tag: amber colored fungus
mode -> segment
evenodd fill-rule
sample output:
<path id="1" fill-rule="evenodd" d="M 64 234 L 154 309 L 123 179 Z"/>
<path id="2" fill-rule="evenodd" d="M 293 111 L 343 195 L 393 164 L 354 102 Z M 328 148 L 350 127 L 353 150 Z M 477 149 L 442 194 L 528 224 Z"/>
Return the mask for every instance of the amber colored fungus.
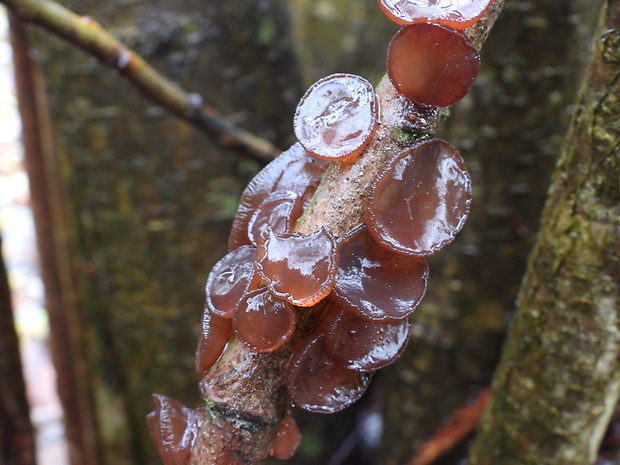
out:
<path id="1" fill-rule="evenodd" d="M 452 105 L 465 96 L 477 76 L 480 66 L 479 52 L 463 34 L 439 25 L 427 24 L 413 24 L 401 28 L 391 40 L 388 51 L 387 64 L 388 75 L 397 92 L 418 105 L 434 107 L 444 107 Z"/>
<path id="2" fill-rule="evenodd" d="M 482 15 L 492 2 L 492 0 L 378 0 L 379 5 L 388 18 L 400 25 L 415 23 L 436 23 L 456 29 L 462 30 L 474 24 Z"/>
<path id="3" fill-rule="evenodd" d="M 248 224 L 255 211 L 270 193 L 279 190 L 291 191 L 300 196 L 303 209 L 316 190 L 329 163 L 312 156 L 304 150 L 300 144 L 296 143 L 270 163 L 252 179 L 242 194 L 239 206 L 234 219 L 229 240 L 229 250 L 233 250 L 242 245 L 248 245 L 252 244 L 248 236 Z"/>
<path id="4" fill-rule="evenodd" d="M 294 128 L 296 136 L 304 148 L 318 157 L 330 160 L 343 160 L 360 153 L 367 144 L 377 125 L 378 99 L 371 84 L 360 76 L 345 74 L 333 74 L 318 81 L 310 87 L 298 104 L 294 119 Z"/>
<path id="5" fill-rule="evenodd" d="M 147 423 L 150 434 L 157 448 L 164 465 L 188 465 L 192 448 L 200 427 L 204 413 L 204 409 L 188 409 L 177 401 L 165 395 L 153 394 L 152 397 L 155 404 L 155 410 L 147 415 Z"/>
<path id="6" fill-rule="evenodd" d="M 433 254 L 452 241 L 463 226 L 469 213 L 471 201 L 471 179 L 458 152 L 445 141 L 438 139 L 430 139 L 400 152 L 378 176 L 368 189 L 365 216 L 366 223 L 373 238 L 383 246 L 398 253 L 409 255 L 426 256 Z"/>
<path id="7" fill-rule="evenodd" d="M 213 314 L 225 318 L 231 318 L 234 308 L 240 297 L 254 285 L 254 264 L 257 254 L 256 248 L 251 246 L 242 246 L 222 258 L 213 268 L 208 278 L 206 285 L 206 292 L 207 306 Z"/>
<path id="8" fill-rule="evenodd" d="M 292 457 L 297 449 L 301 441 L 301 433 L 289 410 L 277 430 L 277 436 L 272 448 L 270 455 L 282 460 L 286 460 Z"/>
<path id="9" fill-rule="evenodd" d="M 294 307 L 287 302 L 277 299 L 270 294 L 266 288 L 247 293 L 243 296 L 236 307 L 233 318 L 233 328 L 240 340 L 253 350 L 257 352 L 271 352 L 277 349 L 290 339 L 296 326 L 297 318 Z"/>
<path id="10" fill-rule="evenodd" d="M 330 357 L 347 368 L 364 372 L 375 371 L 388 365 L 397 359 L 404 349 L 409 338 L 411 324 L 408 318 L 393 323 L 377 322 L 370 322 L 342 309 L 338 309 L 333 303 L 326 311 L 326 347 Z"/>
<path id="11" fill-rule="evenodd" d="M 266 231 L 264 244 L 259 247 L 256 265 L 256 270 L 271 292 L 276 296 L 298 306 L 307 307 L 315 304 L 330 293 L 334 284 L 338 263 L 338 252 L 334 238 L 327 228 L 323 228 L 319 231 L 304 237 L 299 234 L 276 234 L 268 228 Z"/>
<path id="12" fill-rule="evenodd" d="M 219 317 L 211 314 L 208 308 L 205 308 L 202 319 L 201 328 L 195 359 L 195 368 L 197 373 L 204 374 L 217 360 L 223 351 L 233 332 L 232 319 Z"/>
<path id="13" fill-rule="evenodd" d="M 250 219 L 248 226 L 248 236 L 251 242 L 256 246 L 262 242 L 261 235 L 269 225 L 276 234 L 282 234 L 292 232 L 293 227 L 302 212 L 301 200 L 294 192 L 278 190 L 270 194 L 260 205 Z"/>
<path id="14" fill-rule="evenodd" d="M 398 321 L 408 316 L 416 309 L 425 293 L 428 277 L 428 267 L 425 259 L 421 257 L 413 257 L 395 253 L 377 244 L 370 235 L 366 226 L 347 236 L 340 245 L 340 257 L 339 266 L 331 299 L 340 305 L 348 308 L 362 318 L 375 321 Z"/>
<path id="15" fill-rule="evenodd" d="M 326 351 L 324 334 L 317 331 L 302 341 L 295 351 L 291 359 L 287 376 L 287 385 L 288 391 L 295 405 L 309 411 L 319 413 L 334 413 L 347 407 L 359 399 L 369 384 L 369 374 L 347 369 L 331 359 Z"/>

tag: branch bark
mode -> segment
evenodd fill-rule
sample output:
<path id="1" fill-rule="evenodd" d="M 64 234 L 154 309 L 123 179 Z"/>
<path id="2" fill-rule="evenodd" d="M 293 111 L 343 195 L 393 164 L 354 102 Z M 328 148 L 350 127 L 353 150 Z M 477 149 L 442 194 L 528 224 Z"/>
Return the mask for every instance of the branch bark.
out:
<path id="1" fill-rule="evenodd" d="M 542 226 L 537 243 L 530 257 L 528 271 L 522 285 L 515 318 L 493 384 L 493 396 L 471 455 L 472 465 L 541 464 L 566 465 L 594 463 L 598 448 L 620 393 L 620 197 L 620 103 L 620 0 L 608 0 L 603 7 L 590 61 L 584 80 L 565 147 L 558 162 L 541 222 Z"/>
<path id="2" fill-rule="evenodd" d="M 219 115 L 217 111 L 205 104 L 202 97 L 196 93 L 188 93 L 159 73 L 137 54 L 117 40 L 90 17 L 78 15 L 51 0 L 0 0 L 8 8 L 13 11 L 20 20 L 40 26 L 95 57 L 105 64 L 117 70 L 148 99 L 160 105 L 177 116 L 189 122 L 212 137 L 224 147 L 230 149 L 264 164 L 276 157 L 281 151 L 267 141 L 234 126 Z"/>

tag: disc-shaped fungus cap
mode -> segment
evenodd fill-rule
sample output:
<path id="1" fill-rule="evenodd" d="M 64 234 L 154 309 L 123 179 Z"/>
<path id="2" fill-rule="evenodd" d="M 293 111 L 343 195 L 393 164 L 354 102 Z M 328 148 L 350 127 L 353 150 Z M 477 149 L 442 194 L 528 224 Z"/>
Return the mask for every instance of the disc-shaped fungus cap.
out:
<path id="1" fill-rule="evenodd" d="M 286 151 L 281 154 L 258 173 L 250 182 L 242 194 L 239 206 L 234 219 L 229 238 L 229 250 L 233 250 L 243 245 L 253 244 L 248 237 L 248 224 L 255 211 L 270 193 L 279 190 L 292 191 L 301 198 L 302 209 L 306 206 L 318 186 L 329 163 L 311 156 L 298 142 Z"/>
<path id="2" fill-rule="evenodd" d="M 260 277 L 274 295 L 289 302 L 294 305 L 305 307 L 312 306 L 330 293 L 334 284 L 338 263 L 338 253 L 335 239 L 327 228 L 321 230 L 307 236 L 303 236 L 299 234 L 276 234 L 268 228 L 264 233 L 265 241 L 258 249 L 256 269 Z"/>
<path id="3" fill-rule="evenodd" d="M 289 410 L 278 427 L 276 438 L 271 450 L 270 455 L 282 460 L 286 460 L 292 457 L 297 449 L 301 441 L 301 433 Z"/>
<path id="4" fill-rule="evenodd" d="M 369 374 L 348 369 L 331 359 L 326 351 L 325 343 L 325 336 L 321 331 L 316 331 L 301 342 L 295 351 L 289 363 L 287 378 L 287 387 L 290 395 L 295 405 L 309 411 L 319 413 L 334 413 L 347 407 L 359 399 L 367 387 L 370 381 Z"/>
<path id="5" fill-rule="evenodd" d="M 477 76 L 480 66 L 479 52 L 463 34 L 442 26 L 430 24 L 414 24 L 405 26 L 399 30 L 390 42 L 387 59 L 387 69 L 388 75 L 397 92 L 418 105 L 430 107 L 444 107 L 452 105 L 465 96 Z"/>
<path id="6" fill-rule="evenodd" d="M 360 76 L 348 74 L 334 74 L 321 79 L 311 86 L 299 102 L 294 118 L 294 128 L 297 138 L 305 149 L 318 157 L 330 160 L 338 160 L 349 159 L 360 153 L 370 140 L 378 122 L 378 99 L 371 84 Z"/>
<path id="7" fill-rule="evenodd" d="M 454 240 L 457 234 L 462 228 L 469 213 L 471 200 L 471 179 L 458 152 L 446 142 L 440 139 L 429 139 L 402 151 L 395 157 L 377 177 L 368 189 L 365 213 L 365 220 L 371 235 L 379 244 L 395 252 L 407 255 L 427 256 L 435 253 Z"/>
<path id="8" fill-rule="evenodd" d="M 206 285 L 206 298 L 207 306 L 213 314 L 225 318 L 231 318 L 236 304 L 243 294 L 253 285 L 254 271 L 254 265 L 257 255 L 257 248 L 250 246 L 242 246 L 229 253 L 218 262 L 213 268 L 208 278 Z"/>
<path id="9" fill-rule="evenodd" d="M 240 340 L 254 351 L 260 353 L 271 352 L 277 349 L 290 339 L 296 326 L 297 318 L 294 307 L 286 301 L 277 299 L 270 294 L 267 288 L 262 288 L 245 294 L 236 306 L 233 318 L 233 328 Z"/>
<path id="10" fill-rule="evenodd" d="M 254 246 L 258 246 L 259 242 L 262 242 L 261 236 L 267 227 L 271 227 L 272 231 L 278 234 L 291 233 L 295 223 L 302 213 L 301 199 L 298 195 L 291 191 L 278 190 L 268 195 L 256 210 L 252 216 L 248 224 L 248 237 Z"/>
<path id="11" fill-rule="evenodd" d="M 347 308 L 362 318 L 373 321 L 388 322 L 396 322 L 409 316 L 418 306 L 426 290 L 428 278 L 428 267 L 425 258 L 399 254 L 377 244 L 370 235 L 366 226 L 355 230 L 341 242 L 339 267 L 333 291 L 330 298 L 340 306 Z"/>
<path id="12" fill-rule="evenodd" d="M 152 398 L 155 404 L 155 410 L 147 415 L 147 423 L 150 435 L 157 448 L 164 465 L 185 465 L 189 463 L 191 451 L 203 419 L 204 409 L 188 409 L 177 401 L 165 395 L 153 394 Z"/>
<path id="13" fill-rule="evenodd" d="M 455 29 L 462 30 L 472 25 L 477 21 L 492 2 L 492 0 L 378 0 L 379 5 L 386 15 L 390 19 L 398 24 L 425 23 L 437 23 Z"/>
<path id="14" fill-rule="evenodd" d="M 405 348 L 409 338 L 411 324 L 408 317 L 394 323 L 384 322 L 370 322 L 359 317 L 332 304 L 326 311 L 326 347 L 330 357 L 347 368 L 364 372 L 375 371 L 388 365 L 397 359 Z"/>
<path id="15" fill-rule="evenodd" d="M 207 306 L 204 310 L 201 325 L 201 330 L 197 347 L 195 359 L 195 368 L 197 373 L 204 374 L 217 360 L 223 351 L 233 332 L 232 321 L 230 318 L 223 318 L 212 314 Z"/>

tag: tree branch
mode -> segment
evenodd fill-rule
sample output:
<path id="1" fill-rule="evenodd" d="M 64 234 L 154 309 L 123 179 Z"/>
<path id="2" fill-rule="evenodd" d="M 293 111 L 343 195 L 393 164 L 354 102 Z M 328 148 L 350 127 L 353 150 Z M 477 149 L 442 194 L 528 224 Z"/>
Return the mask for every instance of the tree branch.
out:
<path id="1" fill-rule="evenodd" d="M 204 104 L 202 97 L 195 93 L 188 93 L 159 73 L 132 50 L 128 48 L 107 32 L 92 18 L 78 15 L 51 0 L 0 0 L 8 8 L 22 21 L 38 25 L 78 47 L 121 73 L 150 100 L 160 105 L 177 116 L 189 122 L 212 137 L 225 147 L 264 164 L 277 156 L 281 151 L 267 141 L 234 126 L 221 117 L 214 109 Z"/>

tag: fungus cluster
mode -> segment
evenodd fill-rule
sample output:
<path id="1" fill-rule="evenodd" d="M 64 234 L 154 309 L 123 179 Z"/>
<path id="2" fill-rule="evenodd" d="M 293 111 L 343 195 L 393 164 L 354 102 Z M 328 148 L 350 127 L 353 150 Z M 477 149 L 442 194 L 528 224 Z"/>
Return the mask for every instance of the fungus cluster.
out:
<path id="1" fill-rule="evenodd" d="M 318 81 L 303 95 L 293 119 L 298 142 L 258 173 L 243 192 L 229 239 L 229 253 L 214 266 L 206 283 L 206 300 L 196 356 L 196 372 L 204 375 L 219 358 L 231 337 L 236 337 L 252 351 L 265 354 L 287 347 L 292 354 L 287 366 L 286 385 L 293 404 L 311 412 L 332 413 L 351 405 L 364 393 L 374 372 L 396 360 L 408 343 L 412 314 L 425 294 L 428 277 L 427 258 L 454 240 L 468 216 L 471 202 L 471 180 L 457 149 L 435 136 L 419 140 L 399 152 L 388 161 L 366 191 L 363 223 L 342 237 L 335 237 L 327 227 L 306 236 L 295 231 L 295 225 L 317 188 L 329 163 L 353 163 L 371 142 L 380 119 L 378 99 L 370 84 L 361 77 L 338 73 Z M 451 105 L 464 96 L 476 76 L 479 66 L 478 52 L 460 31 L 477 20 L 491 1 L 467 1 L 379 0 L 382 9 L 399 24 L 405 24 L 390 43 L 387 63 L 389 77 L 397 91 L 417 105 L 436 108 Z M 200 410 L 190 410 L 164 396 L 154 396 L 156 409 L 148 418 L 149 427 L 165 465 L 186 465 L 200 421 Z M 289 412 L 280 425 L 271 453 L 278 458 L 290 458 L 300 441 L 299 430 Z M 299 316 L 321 301 L 323 312 L 309 334 L 294 336 Z"/>

